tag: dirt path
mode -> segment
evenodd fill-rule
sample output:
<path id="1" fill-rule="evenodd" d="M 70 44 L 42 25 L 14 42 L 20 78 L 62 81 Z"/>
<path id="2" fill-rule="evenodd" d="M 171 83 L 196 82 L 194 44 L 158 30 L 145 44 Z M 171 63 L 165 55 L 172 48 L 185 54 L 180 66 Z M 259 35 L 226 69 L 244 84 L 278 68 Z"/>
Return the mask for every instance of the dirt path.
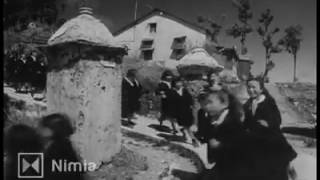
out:
<path id="1" fill-rule="evenodd" d="M 171 171 L 167 174 L 171 174 L 178 179 L 185 180 L 189 180 L 196 179 L 198 171 L 193 162 L 189 159 L 182 157 L 178 154 L 169 151 L 167 146 L 155 146 L 147 142 L 143 141 L 137 141 L 133 139 L 126 137 L 123 143 L 128 145 L 127 147 L 147 157 L 147 160 L 149 168 L 147 171 L 142 171 L 135 175 L 133 179 L 136 180 L 148 179 L 149 180 L 158 180 L 160 174 L 164 174 L 168 171 Z"/>
<path id="2" fill-rule="evenodd" d="M 288 101 L 285 96 L 283 96 L 280 92 L 279 88 L 276 85 L 272 84 L 266 84 L 266 87 L 271 95 L 273 96 L 276 101 L 281 113 L 282 117 L 282 127 L 310 127 L 310 124 L 303 120 L 303 117 L 297 112 L 293 110 L 292 106 Z"/>
<path id="3" fill-rule="evenodd" d="M 282 95 L 279 88 L 273 84 L 267 84 L 266 87 L 270 93 L 276 101 L 281 113 L 282 117 L 282 129 L 290 143 L 292 144 L 297 151 L 301 152 L 306 153 L 315 157 L 316 157 L 316 150 L 315 141 L 316 143 L 314 126 L 307 121 L 302 115 L 295 111 L 293 105 L 288 102 L 286 96 Z"/>
<path id="4" fill-rule="evenodd" d="M 87 173 L 88 179 L 97 180 L 107 179 L 118 180 L 162 180 L 166 179 L 175 180 L 194 180 L 198 179 L 200 171 L 193 159 L 182 153 L 178 150 L 170 147 L 168 143 L 160 143 L 157 141 L 150 141 L 150 139 L 142 138 L 140 136 L 133 134 L 129 134 L 124 133 L 122 140 L 122 149 L 120 153 L 115 156 L 112 162 L 105 164 L 96 171 Z"/>
<path id="5" fill-rule="evenodd" d="M 156 119 L 142 116 L 138 116 L 138 117 L 135 121 L 134 119 L 135 125 L 131 126 L 125 126 L 121 127 L 129 131 L 137 132 L 144 135 L 149 136 L 153 138 L 163 140 L 167 140 L 168 142 L 182 146 L 198 154 L 199 157 L 203 162 L 206 166 L 211 167 L 207 161 L 206 146 L 204 145 L 201 146 L 196 148 L 191 144 L 184 141 L 181 136 L 182 136 L 181 132 L 180 131 L 177 135 L 173 135 L 170 131 L 170 124 L 168 121 L 164 121 L 163 124 L 163 128 L 160 128 L 159 123 Z"/>

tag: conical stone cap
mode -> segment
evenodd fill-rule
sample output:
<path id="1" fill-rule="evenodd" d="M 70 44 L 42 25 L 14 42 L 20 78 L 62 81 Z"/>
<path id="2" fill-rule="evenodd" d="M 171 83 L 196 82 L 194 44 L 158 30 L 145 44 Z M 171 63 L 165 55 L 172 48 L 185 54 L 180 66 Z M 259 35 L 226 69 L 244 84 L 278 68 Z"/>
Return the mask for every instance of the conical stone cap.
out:
<path id="1" fill-rule="evenodd" d="M 79 9 L 81 14 L 76 17 L 71 19 L 65 23 L 49 38 L 48 43 L 49 46 L 52 46 L 65 43 L 77 42 L 78 43 L 95 45 L 99 46 L 114 47 L 120 47 L 115 44 L 113 35 L 105 25 L 98 19 L 93 16 L 91 8 L 83 7 Z"/>
<path id="2" fill-rule="evenodd" d="M 223 70 L 223 66 L 218 64 L 217 60 L 208 54 L 206 50 L 202 48 L 196 48 L 187 53 L 179 62 L 179 66 L 178 64 L 177 68 L 180 74 L 186 74 L 190 73 L 195 74 L 193 73 L 199 74 L 211 72 L 219 72 Z"/>

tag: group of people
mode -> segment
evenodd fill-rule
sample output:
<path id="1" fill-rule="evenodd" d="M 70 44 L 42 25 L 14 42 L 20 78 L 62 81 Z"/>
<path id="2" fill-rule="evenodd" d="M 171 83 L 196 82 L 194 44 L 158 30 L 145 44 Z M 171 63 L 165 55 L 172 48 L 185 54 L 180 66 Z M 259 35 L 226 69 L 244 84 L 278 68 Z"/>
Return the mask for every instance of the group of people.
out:
<path id="1" fill-rule="evenodd" d="M 44 179 L 51 180 L 80 180 L 84 179 L 84 172 L 80 171 L 70 172 L 69 171 L 65 172 L 52 171 L 52 161 L 59 162 L 61 159 L 62 161 L 75 163 L 80 162 L 80 159 L 75 151 L 69 138 L 73 133 L 74 130 L 68 117 L 62 114 L 51 114 L 42 118 L 37 128 L 22 124 L 13 125 L 6 131 L 4 142 L 5 157 L 4 166 L 4 176 L 5 180 L 12 180 L 25 179 L 18 177 L 18 163 L 17 158 L 19 153 L 38 153 L 42 152 L 44 155 Z"/>
<path id="2" fill-rule="evenodd" d="M 199 97 L 201 108 L 199 111 L 199 122 L 201 122 L 201 126 L 199 126 L 199 136 L 202 142 L 208 144 L 208 161 L 216 163 L 213 169 L 206 174 L 204 179 L 209 179 L 213 178 L 222 179 L 241 179 L 288 180 L 289 170 L 289 164 L 297 155 L 280 130 L 281 119 L 281 115 L 275 101 L 259 80 L 252 80 L 248 82 L 248 92 L 250 99 L 243 105 L 230 93 L 223 88 L 219 90 L 210 90 Z"/>
<path id="3" fill-rule="evenodd" d="M 163 125 L 163 121 L 168 120 L 171 122 L 172 128 L 172 133 L 176 135 L 178 132 L 176 127 L 176 123 L 177 124 L 182 127 L 180 130 L 182 134 L 183 139 L 187 142 L 191 143 L 195 145 L 197 143 L 195 138 L 191 130 L 191 126 L 194 124 L 193 113 L 193 109 L 194 103 L 193 98 L 189 92 L 186 88 L 186 84 L 184 79 L 180 77 L 174 77 L 171 71 L 165 71 L 162 75 L 161 80 L 156 91 L 156 94 L 161 97 L 161 115 L 159 119 L 161 127 Z"/>
<path id="4" fill-rule="evenodd" d="M 245 104 L 241 104 L 239 100 L 221 82 L 218 75 L 213 74 L 208 77 L 209 82 L 197 98 L 200 108 L 194 116 L 193 112 L 195 102 L 190 94 L 187 90 L 183 79 L 174 77 L 169 71 L 165 71 L 160 82 L 156 93 L 162 98 L 160 125 L 165 120 L 171 121 L 173 134 L 178 133 L 174 124 L 176 122 L 183 127 L 181 130 L 184 137 L 194 145 L 207 144 L 208 163 L 216 163 L 214 167 L 203 174 L 203 179 L 236 180 L 242 179 L 251 180 L 288 180 L 290 172 L 293 177 L 294 173 L 289 167 L 290 162 L 296 158 L 297 154 L 288 142 L 282 133 L 280 128 L 281 122 L 281 115 L 275 101 L 265 88 L 263 83 L 258 79 L 250 79 L 247 83 L 247 89 L 250 97 Z"/>
<path id="5" fill-rule="evenodd" d="M 43 58 L 40 57 L 36 51 L 32 51 L 28 56 L 24 53 L 19 53 L 16 51 L 10 51 L 5 55 L 6 61 L 5 69 L 6 75 L 6 80 L 8 84 L 14 87 L 17 92 L 22 92 L 31 93 L 32 96 L 34 92 L 45 90 L 46 82 L 46 66 Z"/>
<path id="6" fill-rule="evenodd" d="M 214 168 L 204 171 L 201 175 L 201 179 L 206 180 L 212 179 L 219 180 L 287 180 L 295 173 L 289 167 L 291 161 L 298 155 L 287 141 L 280 129 L 281 121 L 281 114 L 274 99 L 264 87 L 263 83 L 257 79 L 247 80 L 247 89 L 250 97 L 245 104 L 241 104 L 237 98 L 224 87 L 219 80 L 218 76 L 211 75 L 209 79 L 209 85 L 203 88 L 197 99 L 201 107 L 197 112 L 197 122 L 195 122 L 195 116 L 193 112 L 195 101 L 186 88 L 186 81 L 180 77 L 174 77 L 170 71 L 165 71 L 162 76 L 156 94 L 162 98 L 160 122 L 161 126 L 166 119 L 171 121 L 173 135 L 178 133 L 176 123 L 181 126 L 182 135 L 194 145 L 199 143 L 207 144 L 207 155 L 209 163 L 215 163 Z M 46 158 L 44 163 L 49 163 L 52 159 L 63 158 L 72 162 L 78 162 L 79 160 L 68 137 L 73 133 L 73 129 L 67 117 L 60 114 L 54 114 L 44 117 L 41 121 L 37 130 L 25 125 L 13 125 L 6 134 L 5 142 L 6 158 L 6 179 L 16 179 L 16 158 L 18 152 L 44 152 Z M 139 98 L 142 93 L 142 87 L 136 79 L 136 70 L 129 70 L 123 82 L 122 116 L 130 121 L 139 108 Z M 47 169 L 46 179 L 59 179 L 63 178 L 72 179 L 83 179 L 83 173 L 54 173 Z"/>

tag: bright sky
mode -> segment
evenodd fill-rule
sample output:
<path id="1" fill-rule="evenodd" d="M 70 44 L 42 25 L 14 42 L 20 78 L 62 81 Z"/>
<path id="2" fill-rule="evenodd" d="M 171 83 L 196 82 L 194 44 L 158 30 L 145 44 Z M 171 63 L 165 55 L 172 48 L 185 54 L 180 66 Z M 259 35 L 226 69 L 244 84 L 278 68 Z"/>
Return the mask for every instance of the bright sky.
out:
<path id="1" fill-rule="evenodd" d="M 301 48 L 298 53 L 297 68 L 297 76 L 300 81 L 316 82 L 316 0 L 251 0 L 254 17 L 252 22 L 257 28 L 257 20 L 259 16 L 265 9 L 270 8 L 274 16 L 273 27 L 278 26 L 281 30 L 290 25 L 295 25 L 299 24 L 303 26 L 303 40 L 301 44 Z M 138 0 L 138 8 L 137 17 L 141 16 L 151 10 L 151 7 L 163 9 L 187 20 L 191 22 L 196 22 L 196 18 L 200 15 L 212 17 L 218 21 L 222 15 L 227 15 L 223 25 L 228 28 L 237 21 L 237 10 L 232 5 L 232 0 Z M 112 32 L 127 24 L 133 21 L 135 0 L 91 0 L 93 3 L 94 13 L 98 18 L 102 19 Z M 276 66 L 270 73 L 270 77 L 271 81 L 278 82 L 292 81 L 293 77 L 293 60 L 292 56 L 285 52 L 272 56 Z M 254 64 L 252 70 L 254 75 L 262 72 L 264 68 L 265 57 L 264 50 L 259 37 L 256 33 L 252 33 L 248 39 L 248 49 L 254 60 Z M 219 38 L 222 45 L 231 46 L 235 45 L 239 46 L 239 40 L 235 40 L 230 37 L 226 37 L 223 32 Z M 75 16 L 76 10 L 74 5 L 70 5 L 73 7 L 70 11 L 70 17 Z M 68 0 L 70 4 L 74 4 L 75 0 Z M 282 35 L 282 31 L 278 35 Z M 275 40 L 278 40 L 276 36 Z"/>

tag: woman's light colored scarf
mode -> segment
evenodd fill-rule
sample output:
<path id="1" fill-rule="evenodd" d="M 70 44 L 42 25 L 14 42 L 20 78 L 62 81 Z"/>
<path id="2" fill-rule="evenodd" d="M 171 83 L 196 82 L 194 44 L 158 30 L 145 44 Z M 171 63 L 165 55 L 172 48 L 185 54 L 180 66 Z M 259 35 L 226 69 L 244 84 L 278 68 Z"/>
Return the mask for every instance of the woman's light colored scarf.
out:
<path id="1" fill-rule="evenodd" d="M 123 78 L 131 85 L 129 86 L 133 86 L 132 87 L 136 85 L 126 77 Z M 134 80 L 137 86 L 139 86 L 139 83 L 136 79 Z"/>
<path id="2" fill-rule="evenodd" d="M 252 115 L 255 115 L 256 111 L 257 108 L 259 103 L 263 102 L 265 99 L 265 95 L 260 95 L 259 97 L 255 98 L 252 102 Z"/>
<path id="3" fill-rule="evenodd" d="M 171 89 L 171 83 L 166 81 L 161 80 L 160 82 L 162 83 L 166 83 L 164 84 L 168 85 L 169 89 Z"/>
<path id="4" fill-rule="evenodd" d="M 228 116 L 229 110 L 230 109 L 225 109 L 220 115 L 218 119 L 217 120 L 212 122 L 211 124 L 214 125 L 220 125 L 225 121 L 227 114 Z"/>

